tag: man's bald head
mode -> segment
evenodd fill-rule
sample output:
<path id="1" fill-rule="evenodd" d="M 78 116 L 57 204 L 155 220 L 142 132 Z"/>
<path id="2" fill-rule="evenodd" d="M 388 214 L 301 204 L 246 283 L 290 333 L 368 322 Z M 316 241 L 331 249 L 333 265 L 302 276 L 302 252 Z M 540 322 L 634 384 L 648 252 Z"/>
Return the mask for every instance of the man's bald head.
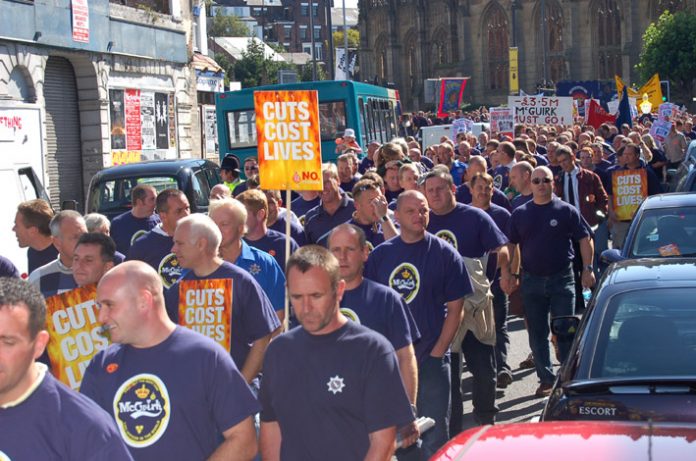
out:
<path id="1" fill-rule="evenodd" d="M 117 286 L 127 287 L 128 290 L 134 293 L 144 290 L 152 294 L 153 299 L 156 299 L 163 309 L 164 308 L 163 287 L 161 278 L 157 272 L 149 265 L 141 261 L 126 261 L 116 266 L 107 272 L 101 279 L 98 285 L 98 289 L 113 282 Z"/>
<path id="2" fill-rule="evenodd" d="M 400 194 L 397 199 L 397 210 L 399 210 L 402 204 L 407 200 L 416 198 L 415 199 L 427 202 L 426 197 L 420 192 L 416 190 L 408 190 L 410 191 L 405 191 Z"/>

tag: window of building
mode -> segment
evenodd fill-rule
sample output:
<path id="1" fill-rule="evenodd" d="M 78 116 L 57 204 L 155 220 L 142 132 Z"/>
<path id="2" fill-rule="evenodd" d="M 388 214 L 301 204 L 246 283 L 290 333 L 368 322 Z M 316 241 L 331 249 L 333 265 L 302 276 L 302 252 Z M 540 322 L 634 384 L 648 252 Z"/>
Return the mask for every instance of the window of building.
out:
<path id="1" fill-rule="evenodd" d="M 323 48 L 321 43 L 315 43 L 315 56 L 316 60 L 323 60 Z"/>
<path id="2" fill-rule="evenodd" d="M 659 19 L 660 15 L 666 11 L 673 13 L 684 10 L 684 0 L 652 0 L 650 4 L 650 9 L 649 14 L 651 21 L 655 22 Z"/>
<path id="3" fill-rule="evenodd" d="M 308 39 L 308 27 L 305 25 L 300 25 L 299 28 L 299 35 L 301 40 L 305 40 Z"/>
<path id="4" fill-rule="evenodd" d="M 540 58 L 539 61 L 539 67 L 540 71 L 539 80 L 545 79 L 555 82 L 562 80 L 565 76 L 565 61 L 563 39 L 563 12 L 557 1 L 554 0 L 545 2 L 543 13 L 540 6 L 537 15 L 538 32 L 537 41 Z M 544 14 L 543 23 L 541 17 Z M 544 65 L 547 65 L 544 72 Z"/>
<path id="5" fill-rule="evenodd" d="M 288 25 L 284 25 L 283 28 L 283 36 L 284 40 L 291 40 L 292 26 Z"/>
<path id="6" fill-rule="evenodd" d="M 596 32 L 595 38 L 596 42 L 596 52 L 598 67 L 597 77 L 600 79 L 612 79 L 616 75 L 621 75 L 621 63 L 622 59 L 621 46 L 621 11 L 616 0 L 598 0 L 592 10 L 598 12 L 595 16 Z"/>
<path id="7" fill-rule="evenodd" d="M 314 26 L 313 35 L 315 40 L 317 40 L 321 39 L 321 35 L 322 27 L 320 26 Z"/>
<path id="8" fill-rule="evenodd" d="M 507 18 L 502 8 L 496 4 L 487 11 L 484 20 L 484 62 L 488 62 L 484 68 L 487 75 L 487 88 L 491 90 L 503 90 L 508 88 L 509 56 L 509 27 Z"/>
<path id="9" fill-rule="evenodd" d="M 301 16 L 308 16 L 309 7 L 308 3 L 301 3 L 300 8 L 300 12 Z"/>
<path id="10" fill-rule="evenodd" d="M 312 5 L 312 13 L 313 17 L 317 17 L 318 15 L 318 7 L 319 5 L 315 1 Z"/>

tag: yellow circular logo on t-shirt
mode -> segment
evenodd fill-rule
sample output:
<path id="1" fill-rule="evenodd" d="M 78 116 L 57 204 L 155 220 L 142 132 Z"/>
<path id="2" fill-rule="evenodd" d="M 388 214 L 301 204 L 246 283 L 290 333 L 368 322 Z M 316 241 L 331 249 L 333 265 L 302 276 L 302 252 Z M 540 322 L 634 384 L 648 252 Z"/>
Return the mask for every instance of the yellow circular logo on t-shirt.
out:
<path id="1" fill-rule="evenodd" d="M 400 294 L 406 303 L 410 303 L 417 295 L 420 287 L 420 276 L 416 267 L 409 263 L 402 263 L 393 270 L 389 277 L 389 286 Z"/>
<path id="2" fill-rule="evenodd" d="M 167 389 L 159 377 L 151 374 L 138 374 L 125 381 L 116 392 L 113 403 L 114 416 L 123 439 L 126 444 L 135 448 L 141 448 L 149 446 L 158 441 L 166 431 L 171 415 L 171 404 Z"/>
<path id="3" fill-rule="evenodd" d="M 456 249 L 458 249 L 457 239 L 453 232 L 449 230 L 445 229 L 438 231 L 435 235 L 446 242 L 450 244 Z"/>
<path id="4" fill-rule="evenodd" d="M 357 313 L 353 310 L 349 308 L 344 307 L 340 307 L 340 312 L 346 317 L 352 321 L 358 324 L 361 324 L 360 319 Z"/>

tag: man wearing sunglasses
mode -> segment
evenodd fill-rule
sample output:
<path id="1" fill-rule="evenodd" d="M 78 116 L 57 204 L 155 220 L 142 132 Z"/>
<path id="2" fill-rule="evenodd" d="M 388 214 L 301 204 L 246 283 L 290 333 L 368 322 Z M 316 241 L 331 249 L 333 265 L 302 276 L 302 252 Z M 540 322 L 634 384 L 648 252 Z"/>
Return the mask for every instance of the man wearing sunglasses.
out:
<path id="1" fill-rule="evenodd" d="M 540 384 L 535 393 L 538 398 L 550 395 L 555 377 L 551 365 L 548 339 L 550 331 L 549 315 L 553 317 L 574 314 L 575 292 L 572 262 L 574 257 L 573 242 L 578 242 L 583 263 L 582 286 L 589 288 L 595 284 L 593 269 L 593 248 L 588 229 L 577 209 L 553 195 L 554 180 L 552 171 L 544 165 L 533 170 L 531 179 L 533 199 L 513 211 L 507 231 L 510 242 L 517 246 L 513 252 L 510 276 L 501 278 L 501 286 L 508 294 L 516 290 L 520 282 L 520 262 L 522 267 L 522 292 L 525 316 L 527 320 L 530 347 L 534 356 L 536 371 Z M 568 338 L 558 337 L 558 344 L 561 362 L 567 358 L 571 342 Z"/>

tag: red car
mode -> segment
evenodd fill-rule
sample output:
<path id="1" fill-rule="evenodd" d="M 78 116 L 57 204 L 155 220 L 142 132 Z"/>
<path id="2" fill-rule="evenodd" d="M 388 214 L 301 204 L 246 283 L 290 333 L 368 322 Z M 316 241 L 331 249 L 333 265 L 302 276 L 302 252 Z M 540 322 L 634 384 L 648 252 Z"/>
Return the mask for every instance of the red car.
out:
<path id="1" fill-rule="evenodd" d="M 476 427 L 459 434 L 437 452 L 429 461 L 479 460 L 483 461 L 504 460 L 508 459 L 518 461 L 558 458 L 564 461 L 599 461 L 603 460 L 620 461 L 696 460 L 696 425 L 640 422 L 614 422 L 568 421 L 561 422 L 523 423 Z"/>

